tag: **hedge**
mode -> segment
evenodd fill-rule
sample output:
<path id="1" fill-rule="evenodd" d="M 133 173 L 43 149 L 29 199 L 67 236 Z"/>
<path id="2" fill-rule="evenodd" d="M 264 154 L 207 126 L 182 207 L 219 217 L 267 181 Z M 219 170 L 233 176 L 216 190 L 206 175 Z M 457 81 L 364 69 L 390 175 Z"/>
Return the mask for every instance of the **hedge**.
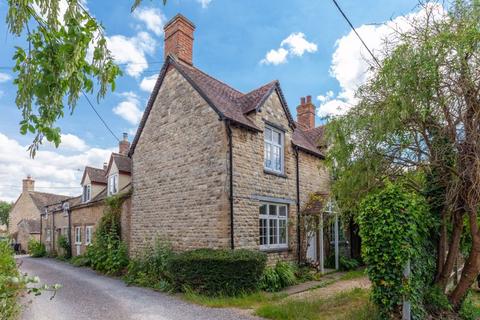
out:
<path id="1" fill-rule="evenodd" d="M 169 272 L 172 276 L 175 284 L 178 288 L 183 289 L 188 288 L 196 292 L 208 295 L 225 295 L 230 296 L 239 294 L 256 290 L 265 268 L 267 258 L 264 253 L 242 249 L 236 250 L 197 249 L 197 250 L 188 251 L 174 255 L 169 261 L 167 267 Z"/>

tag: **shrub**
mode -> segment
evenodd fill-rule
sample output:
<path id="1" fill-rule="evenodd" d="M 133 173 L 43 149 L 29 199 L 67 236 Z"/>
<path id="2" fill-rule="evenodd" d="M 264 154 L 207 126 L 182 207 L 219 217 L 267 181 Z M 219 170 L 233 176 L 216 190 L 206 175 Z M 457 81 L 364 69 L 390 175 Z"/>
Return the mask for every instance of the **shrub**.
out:
<path id="1" fill-rule="evenodd" d="M 47 252 L 46 251 L 45 245 L 39 241 L 33 238 L 31 238 L 28 243 L 28 249 L 31 256 L 36 258 L 39 257 L 43 257 L 45 256 Z"/>
<path id="2" fill-rule="evenodd" d="M 130 260 L 124 280 L 128 284 L 148 287 L 162 291 L 170 291 L 172 288 L 172 278 L 167 269 L 168 260 L 174 255 L 170 244 L 159 239 L 157 239 L 153 247 L 146 250 L 142 256 Z"/>
<path id="3" fill-rule="evenodd" d="M 72 258 L 71 257 L 71 248 L 70 243 L 68 239 L 65 235 L 60 235 L 59 239 L 58 240 L 59 247 L 62 248 L 63 252 L 63 253 L 62 257 L 66 259 Z"/>
<path id="4" fill-rule="evenodd" d="M 96 270 L 110 275 L 119 274 L 128 266 L 128 257 L 126 245 L 121 240 L 121 231 L 120 226 L 121 208 L 123 201 L 122 196 L 113 196 L 106 199 L 106 208 L 97 228 L 93 242 L 87 249 L 86 255 L 92 268 Z"/>
<path id="5" fill-rule="evenodd" d="M 259 287 L 263 290 L 270 292 L 275 292 L 292 285 L 297 283 L 297 279 L 296 275 L 297 269 L 293 264 L 285 262 L 280 261 L 276 263 L 275 267 L 267 267 L 264 272 L 261 279 Z"/>
<path id="6" fill-rule="evenodd" d="M 468 292 L 460 308 L 459 313 L 461 319 L 466 320 L 476 320 L 480 318 L 480 308 L 474 304 L 473 300 L 472 299 L 472 293 Z"/>
<path id="7" fill-rule="evenodd" d="M 12 281 L 13 277 L 18 279 L 19 275 L 15 261 L 13 251 L 7 240 L 2 240 L 0 243 L 0 318 L 8 320 L 16 317 L 19 311 L 19 307 L 17 300 L 21 286 L 17 281 Z"/>
<path id="8" fill-rule="evenodd" d="M 339 270 L 342 271 L 348 271 L 353 270 L 359 267 L 360 266 L 360 262 L 358 260 L 350 258 L 343 256 L 339 256 Z M 326 260 L 325 265 L 328 268 L 335 268 L 335 255 L 331 253 Z"/>
<path id="9" fill-rule="evenodd" d="M 430 254 L 434 249 L 429 239 L 431 230 L 434 225 L 425 200 L 422 196 L 409 191 L 400 184 L 387 183 L 383 189 L 368 196 L 361 202 L 358 220 L 362 242 L 362 255 L 367 267 L 367 272 L 372 284 L 372 298 L 383 318 L 399 316 L 400 306 L 405 296 L 412 304 L 412 319 L 425 319 L 425 310 L 423 305 L 425 288 L 429 285 L 435 266 L 434 255 Z M 403 272 L 409 260 L 411 264 L 411 274 L 408 278 L 404 277 Z"/>
<path id="10" fill-rule="evenodd" d="M 433 315 L 438 315 L 446 311 L 452 311 L 452 306 L 449 301 L 448 298 L 441 289 L 437 286 L 432 286 L 426 290 L 424 298 L 424 303 L 429 313 Z"/>
<path id="11" fill-rule="evenodd" d="M 266 264 L 266 256 L 264 253 L 242 249 L 236 250 L 197 249 L 174 255 L 168 262 L 167 269 L 169 273 L 173 276 L 174 282 L 177 287 L 182 289 L 188 287 L 196 292 L 208 295 L 225 295 L 230 296 L 250 292 L 256 290 Z"/>
<path id="12" fill-rule="evenodd" d="M 70 263 L 75 266 L 78 267 L 90 266 L 90 262 L 89 258 L 85 255 L 77 255 L 79 256 L 75 256 L 70 259 Z"/>

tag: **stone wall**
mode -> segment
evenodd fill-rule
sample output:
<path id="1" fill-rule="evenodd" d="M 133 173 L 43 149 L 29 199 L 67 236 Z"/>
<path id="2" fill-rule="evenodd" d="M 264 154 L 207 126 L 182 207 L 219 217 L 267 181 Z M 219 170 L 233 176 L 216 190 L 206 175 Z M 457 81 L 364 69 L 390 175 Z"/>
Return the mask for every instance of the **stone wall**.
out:
<path id="1" fill-rule="evenodd" d="M 93 226 L 93 230 L 92 239 L 98 223 L 103 215 L 104 210 L 105 206 L 103 201 L 99 201 L 85 206 L 72 207 L 71 212 L 71 226 L 72 248 L 72 257 L 80 254 L 84 254 L 87 247 L 85 240 L 86 230 L 86 226 Z M 81 233 L 81 242 L 77 244 L 75 237 L 75 227 L 80 227 Z"/>
<path id="2" fill-rule="evenodd" d="M 156 238 L 161 237 L 170 241 L 176 250 L 181 250 L 206 247 L 216 248 L 229 246 L 229 203 L 227 193 L 228 182 L 227 169 L 227 140 L 226 129 L 216 113 L 181 75 L 175 68 L 169 68 L 132 157 L 133 161 L 132 183 L 133 187 L 131 230 L 131 252 L 138 253 Z"/>
<path id="3" fill-rule="evenodd" d="M 40 213 L 37 207 L 34 203 L 31 197 L 28 192 L 23 192 L 19 197 L 10 211 L 8 229 L 8 233 L 12 234 L 18 231 L 18 223 L 23 219 L 39 219 Z"/>

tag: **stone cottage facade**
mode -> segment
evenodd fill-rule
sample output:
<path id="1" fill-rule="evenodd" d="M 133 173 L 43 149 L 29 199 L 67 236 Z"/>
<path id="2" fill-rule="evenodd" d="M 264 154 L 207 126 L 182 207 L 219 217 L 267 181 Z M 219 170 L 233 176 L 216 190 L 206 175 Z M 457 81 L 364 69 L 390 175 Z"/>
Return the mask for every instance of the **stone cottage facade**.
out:
<path id="1" fill-rule="evenodd" d="M 329 175 L 323 163 L 324 158 L 322 148 L 323 128 L 315 126 L 315 109 L 310 96 L 302 98 L 297 110 L 297 122 L 291 116 L 278 81 L 273 81 L 245 94 L 206 74 L 193 65 L 193 22 L 178 14 L 165 27 L 165 60 L 129 153 L 132 160 L 132 205 L 130 250 L 133 255 L 139 253 L 158 237 L 169 240 L 177 250 L 200 248 L 245 248 L 262 250 L 268 253 L 271 262 L 279 259 L 294 260 L 299 257 L 299 214 L 310 193 L 328 193 Z"/>
<path id="2" fill-rule="evenodd" d="M 125 133 L 124 138 L 119 144 L 119 152 L 111 154 L 109 161 L 105 163 L 103 168 L 85 167 L 81 182 L 83 192 L 81 196 L 68 198 L 45 207 L 42 217 L 42 236 L 41 241 L 45 244 L 47 251 L 62 254 L 58 239 L 62 235 L 66 237 L 71 244 L 72 256 L 84 254 L 88 246 L 92 243 L 96 229 L 105 211 L 105 200 L 108 196 L 119 195 L 125 197 L 122 208 L 121 224 L 122 230 L 122 239 L 129 245 L 130 217 L 131 160 L 127 155 L 130 145 Z"/>
<path id="3" fill-rule="evenodd" d="M 46 205 L 58 202 L 68 198 L 68 196 L 35 191 L 35 180 L 29 176 L 22 181 L 22 192 L 14 204 L 10 211 L 8 229 L 8 233 L 16 243 L 20 244 L 20 250 L 28 253 L 28 249 L 27 245 L 30 238 L 39 238 L 40 230 L 40 216 L 43 212 Z"/>

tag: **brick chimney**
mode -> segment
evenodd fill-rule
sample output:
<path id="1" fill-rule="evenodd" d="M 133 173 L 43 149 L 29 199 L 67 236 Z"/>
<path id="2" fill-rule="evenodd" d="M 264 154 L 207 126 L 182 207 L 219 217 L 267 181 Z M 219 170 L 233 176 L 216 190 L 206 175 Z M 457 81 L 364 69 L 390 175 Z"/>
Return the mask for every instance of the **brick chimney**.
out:
<path id="1" fill-rule="evenodd" d="M 33 192 L 34 190 L 34 186 L 35 182 L 29 174 L 27 177 L 27 178 L 22 180 L 23 184 L 22 185 L 22 192 Z"/>
<path id="2" fill-rule="evenodd" d="M 190 65 L 193 65 L 193 45 L 195 25 L 181 14 L 176 14 L 164 27 L 165 36 L 164 53 L 165 58 L 169 55 L 174 55 L 178 59 Z"/>
<path id="3" fill-rule="evenodd" d="M 119 142 L 119 153 L 123 155 L 127 155 L 129 151 L 130 146 L 130 142 L 128 140 L 128 135 L 127 133 L 123 133 L 123 137 L 122 141 Z"/>
<path id="4" fill-rule="evenodd" d="M 312 102 L 311 100 L 311 96 L 309 95 L 301 98 L 300 104 L 297 108 L 297 122 L 305 129 L 311 129 L 315 128 L 315 107 Z"/>

